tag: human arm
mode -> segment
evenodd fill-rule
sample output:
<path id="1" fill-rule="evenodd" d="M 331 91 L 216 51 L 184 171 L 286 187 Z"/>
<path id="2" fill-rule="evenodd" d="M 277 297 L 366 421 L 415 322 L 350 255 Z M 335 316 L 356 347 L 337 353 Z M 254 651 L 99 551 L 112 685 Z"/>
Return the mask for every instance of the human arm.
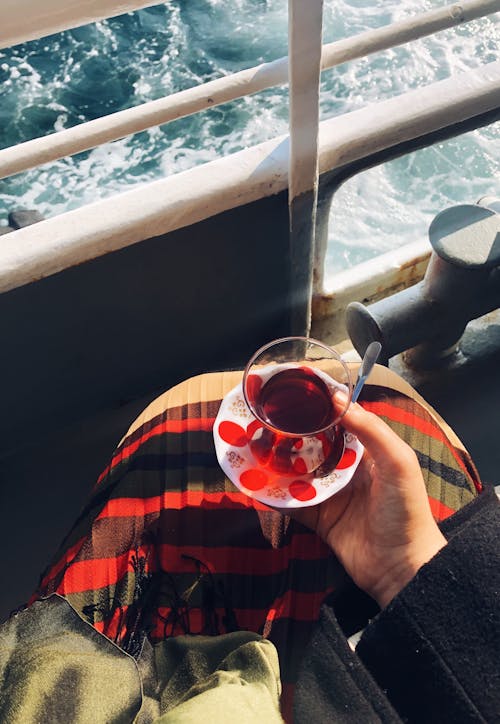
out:
<path id="1" fill-rule="evenodd" d="M 500 548 L 499 543 L 500 519 L 500 504 L 492 488 L 487 488 L 476 499 L 443 523 L 441 527 L 448 539 L 448 545 L 419 570 L 415 577 L 367 627 L 356 649 L 357 654 L 404 719 L 417 722 L 500 722 Z"/>
<path id="2" fill-rule="evenodd" d="M 312 707 L 321 708 L 321 721 L 392 721 L 402 719 L 413 722 L 464 722 L 497 721 L 500 708 L 500 676 L 498 662 L 500 627 L 498 602 L 500 587 L 500 552 L 498 544 L 500 525 L 500 507 L 493 492 L 488 490 L 438 526 L 429 520 L 430 512 L 421 476 L 394 439 L 392 450 L 386 449 L 386 457 L 397 459 L 372 470 L 373 444 L 361 431 L 359 435 L 367 451 L 362 470 L 353 482 L 354 491 L 342 490 L 343 499 L 334 496 L 327 506 L 309 509 L 303 522 L 314 528 L 330 545 L 358 585 L 377 599 L 384 609 L 368 622 L 355 654 L 348 647 L 339 621 L 338 596 L 333 604 L 325 606 L 307 653 L 297 688 L 296 702 L 297 722 L 305 721 Z M 383 568 L 376 568 L 380 556 L 370 557 L 367 545 L 353 546 L 356 541 L 378 538 L 377 549 L 387 533 L 391 540 L 390 511 L 400 511 L 398 519 L 406 532 L 413 530 L 418 537 L 427 529 L 437 549 L 425 562 L 405 554 L 402 561 L 414 561 L 410 566 L 388 567 L 404 575 L 394 576 L 391 590 L 400 589 L 393 594 L 374 593 L 372 571 L 388 580 Z M 360 415 L 377 437 L 385 426 L 361 411 Z M 376 486 L 370 473 L 385 471 L 392 471 L 385 487 L 380 476 Z M 349 608 L 359 605 L 359 594 L 347 595 Z M 404 472 L 414 470 L 414 488 Z M 346 429 L 352 420 L 355 405 L 345 420 Z M 353 503 L 357 497 L 361 504 L 356 513 Z M 338 687 L 339 671 L 346 673 Z M 436 528 L 444 538 L 433 538 Z M 401 470 L 398 464 L 404 459 L 406 463 Z M 423 524 L 413 527 L 416 519 Z"/>
<path id="3" fill-rule="evenodd" d="M 363 460 L 351 483 L 319 506 L 303 509 L 294 516 L 318 533 L 332 549 L 356 584 L 376 600 L 382 608 L 412 579 L 421 566 L 433 557 L 447 543 L 432 516 L 420 467 L 414 451 L 404 442 L 377 416 L 354 404 L 344 416 L 343 425 L 347 431 L 354 433 L 366 448 Z"/>
<path id="4" fill-rule="evenodd" d="M 384 610 L 368 622 L 355 653 L 349 647 L 337 616 L 336 606 L 324 605 L 316 628 L 305 655 L 295 695 L 295 724 L 315 721 L 346 722 L 405 722 L 432 724 L 470 724 L 499 721 L 500 703 L 500 618 L 499 605 L 500 577 L 500 504 L 492 488 L 485 488 L 484 492 L 439 526 L 450 542 L 425 565 Z M 350 605 L 356 607 L 358 598 L 353 593 Z"/>

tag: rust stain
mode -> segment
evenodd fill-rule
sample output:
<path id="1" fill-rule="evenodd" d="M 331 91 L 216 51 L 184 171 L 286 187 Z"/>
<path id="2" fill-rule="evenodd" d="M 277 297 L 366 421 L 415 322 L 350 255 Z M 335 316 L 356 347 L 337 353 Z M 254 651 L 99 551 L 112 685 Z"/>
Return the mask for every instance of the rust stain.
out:
<path id="1" fill-rule="evenodd" d="M 312 299 L 312 317 L 317 320 L 339 315 L 349 302 L 354 301 L 370 304 L 420 282 L 424 276 L 431 253 L 427 252 L 403 263 L 400 268 L 388 271 L 383 280 L 377 285 L 369 290 L 369 280 L 364 284 L 366 295 L 362 295 L 361 289 L 357 296 L 354 287 L 351 297 L 346 290 L 342 290 L 342 297 L 346 303 L 339 303 L 339 307 L 333 311 L 333 307 L 339 296 L 335 292 L 315 294 Z"/>

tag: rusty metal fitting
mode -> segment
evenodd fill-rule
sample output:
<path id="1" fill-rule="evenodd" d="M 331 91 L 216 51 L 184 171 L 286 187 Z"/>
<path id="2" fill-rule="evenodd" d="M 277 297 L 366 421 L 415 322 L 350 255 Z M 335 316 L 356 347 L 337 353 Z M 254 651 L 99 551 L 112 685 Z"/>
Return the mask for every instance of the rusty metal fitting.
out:
<path id="1" fill-rule="evenodd" d="M 435 217 L 429 228 L 429 238 L 433 249 L 423 281 L 367 307 L 355 301 L 347 307 L 346 318 L 347 331 L 357 352 L 362 356 L 370 341 L 381 341 L 385 363 L 396 354 L 404 353 L 405 360 L 410 366 L 426 369 L 441 365 L 457 351 L 459 342 L 468 322 L 500 307 L 500 200 L 485 196 L 478 204 L 463 204 L 446 209 Z"/>

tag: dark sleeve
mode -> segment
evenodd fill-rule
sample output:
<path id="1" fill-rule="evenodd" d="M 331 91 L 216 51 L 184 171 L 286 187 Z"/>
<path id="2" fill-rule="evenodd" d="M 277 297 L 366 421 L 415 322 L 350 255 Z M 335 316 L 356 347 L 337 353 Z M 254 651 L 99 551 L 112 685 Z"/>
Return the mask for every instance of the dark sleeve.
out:
<path id="1" fill-rule="evenodd" d="M 422 567 L 415 577 L 367 627 L 355 651 L 403 719 L 412 722 L 438 723 L 500 722 L 500 549 L 498 542 L 500 527 L 500 505 L 493 489 L 486 489 L 478 498 L 446 521 L 441 527 L 449 542 L 429 563 Z"/>
<path id="2" fill-rule="evenodd" d="M 321 608 L 320 618 L 307 649 L 295 690 L 293 717 L 294 724 L 382 724 L 401 724 L 400 718 L 363 664 L 349 646 L 346 638 L 330 606 L 326 605 Z"/>

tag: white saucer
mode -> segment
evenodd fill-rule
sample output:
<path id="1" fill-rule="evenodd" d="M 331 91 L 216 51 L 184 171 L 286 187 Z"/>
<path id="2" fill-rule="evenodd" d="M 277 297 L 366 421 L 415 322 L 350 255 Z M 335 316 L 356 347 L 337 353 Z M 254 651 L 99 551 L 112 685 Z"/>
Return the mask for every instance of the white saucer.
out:
<path id="1" fill-rule="evenodd" d="M 361 460 L 364 448 L 355 436 L 344 431 L 345 450 L 335 469 L 325 476 L 317 478 L 312 474 L 283 475 L 264 467 L 260 467 L 250 450 L 249 441 L 255 429 L 256 419 L 249 409 L 243 397 L 241 383 L 223 398 L 213 429 L 217 459 L 224 473 L 238 489 L 250 497 L 270 506 L 282 508 L 293 508 L 306 507 L 320 503 L 339 491 L 350 481 Z"/>

